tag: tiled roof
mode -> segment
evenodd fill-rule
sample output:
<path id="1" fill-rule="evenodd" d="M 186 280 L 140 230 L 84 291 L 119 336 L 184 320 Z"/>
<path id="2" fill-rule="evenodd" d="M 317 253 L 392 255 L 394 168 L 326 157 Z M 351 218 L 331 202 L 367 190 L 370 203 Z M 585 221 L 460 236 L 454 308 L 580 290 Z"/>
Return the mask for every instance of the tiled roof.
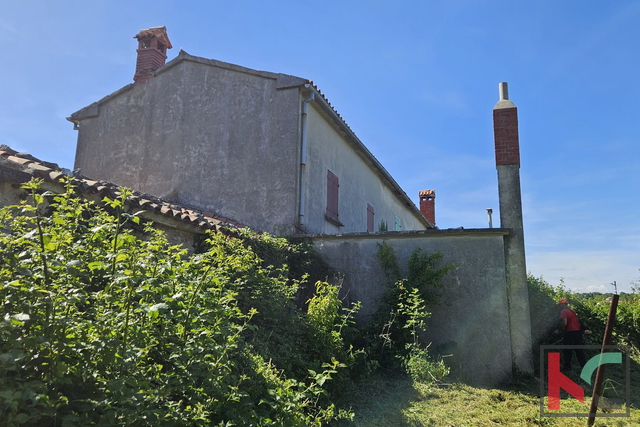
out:
<path id="1" fill-rule="evenodd" d="M 309 79 L 308 84 L 312 86 L 315 90 L 322 98 L 330 108 L 335 114 L 342 122 L 343 125 L 351 131 L 355 136 L 355 134 L 348 124 L 347 124 L 345 120 L 338 112 L 325 95 L 321 91 L 316 84 L 312 83 L 314 82 L 310 80 Z"/>
<path id="2" fill-rule="evenodd" d="M 0 180 L 10 180 L 14 182 L 26 182 L 32 177 L 40 178 L 47 182 L 58 184 L 60 179 L 66 176 L 72 176 L 73 182 L 82 193 L 97 194 L 102 197 L 115 198 L 121 194 L 122 187 L 106 181 L 94 180 L 88 178 L 64 169 L 53 163 L 42 161 L 28 154 L 17 152 L 6 145 L 0 145 L 0 171 L 8 170 L 14 173 L 10 177 L 6 174 L 0 174 Z M 199 211 L 174 204 L 148 194 L 144 194 L 133 190 L 127 201 L 130 207 L 153 212 L 180 222 L 196 226 L 205 229 L 217 229 L 223 226 L 240 227 L 238 223 L 208 212 Z"/>

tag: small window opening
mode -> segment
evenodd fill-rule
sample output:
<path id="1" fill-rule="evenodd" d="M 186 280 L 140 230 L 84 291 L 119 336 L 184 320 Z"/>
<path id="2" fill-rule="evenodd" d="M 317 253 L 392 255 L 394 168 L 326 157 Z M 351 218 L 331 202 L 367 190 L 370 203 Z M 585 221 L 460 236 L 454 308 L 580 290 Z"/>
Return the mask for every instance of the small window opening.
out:
<path id="1" fill-rule="evenodd" d="M 395 231 L 401 231 L 402 229 L 401 221 L 399 217 L 395 216 Z"/>

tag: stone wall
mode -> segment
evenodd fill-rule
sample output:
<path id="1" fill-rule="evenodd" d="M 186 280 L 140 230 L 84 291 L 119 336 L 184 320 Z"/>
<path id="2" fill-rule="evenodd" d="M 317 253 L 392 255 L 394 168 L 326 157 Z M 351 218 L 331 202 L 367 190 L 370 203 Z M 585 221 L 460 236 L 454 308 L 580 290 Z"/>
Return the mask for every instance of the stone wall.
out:
<path id="1" fill-rule="evenodd" d="M 344 276 L 343 291 L 349 301 L 361 301 L 363 305 L 358 321 L 366 322 L 375 311 L 386 286 L 383 273 L 376 255 L 378 245 L 384 241 L 394 249 L 403 275 L 407 274 L 407 262 L 413 250 L 418 247 L 429 253 L 439 252 L 443 254 L 443 265 L 455 263 L 455 267 L 443 280 L 443 296 L 439 305 L 431 308 L 432 314 L 424 336 L 425 342 L 433 342 L 431 349 L 454 355 L 452 359 L 468 381 L 478 384 L 494 384 L 510 380 L 512 376 L 512 358 L 504 251 L 504 238 L 509 232 L 504 229 L 476 229 L 472 230 L 431 230 L 415 232 L 360 233 L 338 236 L 313 236 L 314 246 L 327 260 L 330 264 Z M 512 307 L 512 309 L 528 311 L 528 307 Z"/>

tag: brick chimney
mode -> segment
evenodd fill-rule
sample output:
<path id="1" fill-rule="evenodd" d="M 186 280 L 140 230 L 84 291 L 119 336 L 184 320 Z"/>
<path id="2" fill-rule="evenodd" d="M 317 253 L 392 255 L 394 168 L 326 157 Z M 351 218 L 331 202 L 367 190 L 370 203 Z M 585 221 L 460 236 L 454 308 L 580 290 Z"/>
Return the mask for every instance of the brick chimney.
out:
<path id="1" fill-rule="evenodd" d="M 431 224 L 435 225 L 435 190 L 419 190 L 420 210 L 422 213 Z"/>
<path id="2" fill-rule="evenodd" d="M 143 83 L 149 80 L 152 73 L 164 65 L 167 59 L 166 50 L 172 48 L 171 44 L 166 33 L 166 27 L 163 26 L 159 27 L 153 27 L 141 30 L 134 38 L 138 39 L 136 71 L 134 77 L 134 83 Z"/>

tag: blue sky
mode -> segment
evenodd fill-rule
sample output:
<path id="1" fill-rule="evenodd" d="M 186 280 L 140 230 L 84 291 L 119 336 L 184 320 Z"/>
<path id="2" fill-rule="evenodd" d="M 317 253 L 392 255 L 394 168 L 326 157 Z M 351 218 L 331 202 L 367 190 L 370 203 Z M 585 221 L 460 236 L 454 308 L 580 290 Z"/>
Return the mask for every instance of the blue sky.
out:
<path id="1" fill-rule="evenodd" d="M 180 48 L 193 55 L 225 61 L 252 68 L 295 75 L 313 80 L 359 137 L 417 204 L 418 190 L 436 189 L 436 218 L 438 227 L 487 228 L 486 207 L 494 210 L 494 225 L 498 225 L 498 192 L 493 147 L 492 109 L 498 99 L 498 82 L 508 81 L 511 100 L 519 107 L 522 188 L 528 270 L 555 285 L 563 281 L 570 290 L 608 292 L 615 280 L 620 290 L 630 291 L 630 282 L 640 279 L 640 88 L 639 81 L 640 1 L 451 1 L 412 2 L 348 1 L 109 1 L 0 1 L 0 142 L 71 169 L 77 136 L 66 116 L 133 81 L 137 43 L 132 37 L 142 28 L 165 25 L 173 45 L 168 58 L 176 57 Z"/>

